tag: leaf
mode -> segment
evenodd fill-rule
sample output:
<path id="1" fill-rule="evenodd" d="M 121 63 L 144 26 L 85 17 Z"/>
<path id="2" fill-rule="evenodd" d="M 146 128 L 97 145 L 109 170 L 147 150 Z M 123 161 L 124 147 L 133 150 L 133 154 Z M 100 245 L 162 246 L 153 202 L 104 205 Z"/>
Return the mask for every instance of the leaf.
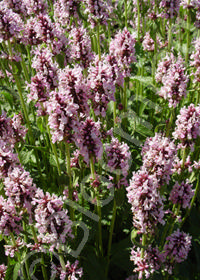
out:
<path id="1" fill-rule="evenodd" d="M 4 97 L 5 99 L 9 104 L 12 109 L 13 107 L 14 100 L 13 97 L 9 92 L 5 91 L 1 91 L 1 93 Z"/>
<path id="2" fill-rule="evenodd" d="M 29 151 L 20 151 L 21 164 L 24 165 L 25 165 L 29 162 L 31 157 L 33 153 L 33 149 Z"/>
<path id="3" fill-rule="evenodd" d="M 8 266 L 6 271 L 5 280 L 11 280 L 13 275 L 13 270 L 14 266 L 12 265 L 8 265 Z"/>
<path id="4" fill-rule="evenodd" d="M 16 264 L 13 271 L 13 280 L 17 280 L 18 276 L 18 272 L 20 269 L 20 263 L 16 263 Z"/>
<path id="5" fill-rule="evenodd" d="M 134 81 L 138 81 L 145 84 L 150 85 L 154 88 L 156 88 L 154 84 L 153 85 L 153 81 L 152 77 L 148 76 L 134 76 L 129 78 L 131 79 L 129 80 Z"/>

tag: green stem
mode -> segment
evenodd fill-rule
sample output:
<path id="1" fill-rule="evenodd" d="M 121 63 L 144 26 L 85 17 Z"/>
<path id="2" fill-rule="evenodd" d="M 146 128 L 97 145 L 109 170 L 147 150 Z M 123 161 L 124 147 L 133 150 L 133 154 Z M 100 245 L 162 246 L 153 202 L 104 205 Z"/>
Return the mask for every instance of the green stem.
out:
<path id="1" fill-rule="evenodd" d="M 172 32 L 172 20 L 170 17 L 169 21 L 169 25 L 168 36 L 168 51 L 171 51 L 171 46 Z"/>
<path id="2" fill-rule="evenodd" d="M 101 55 L 100 40 L 100 25 L 98 22 L 96 27 L 97 31 L 97 46 L 99 58 L 100 61 L 101 59 Z"/>
<path id="3" fill-rule="evenodd" d="M 41 262 L 40 260 L 42 272 L 44 280 L 48 280 L 47 273 L 44 260 L 44 255 L 45 254 L 41 253 Z M 33 235 L 34 241 L 37 245 L 38 243 L 38 241 L 34 226 L 32 224 L 31 226 L 31 230 Z"/>
<path id="4" fill-rule="evenodd" d="M 97 213 L 99 217 L 98 228 L 99 245 L 99 251 L 101 256 L 103 256 L 103 249 L 102 234 L 102 230 L 101 223 L 102 219 L 101 210 L 101 204 L 99 199 L 99 195 L 97 191 L 96 191 L 97 207 Z M 94 159 L 92 155 L 90 158 L 90 166 L 91 174 L 94 181 L 96 178 L 94 163 Z"/>
<path id="5" fill-rule="evenodd" d="M 173 116 L 174 118 L 173 113 L 173 111 L 171 111 L 169 122 L 167 126 L 166 133 L 166 137 L 169 137 L 171 127 L 173 122 Z"/>
<path id="6" fill-rule="evenodd" d="M 59 177 L 61 174 L 61 170 L 59 161 L 57 153 L 56 147 L 54 143 L 52 143 L 50 129 L 48 125 L 49 124 L 46 124 L 49 137 L 51 146 L 52 149 L 55 157 L 58 171 Z"/>
<path id="7" fill-rule="evenodd" d="M 28 261 L 26 258 L 25 263 L 26 272 L 28 277 L 28 280 L 31 280 L 29 273 L 29 268 Z M 24 220 L 23 221 L 23 228 L 24 232 L 26 232 L 26 224 Z M 28 241 L 27 243 L 27 237 L 25 233 L 24 235 L 24 240 L 27 245 Z"/>
<path id="8" fill-rule="evenodd" d="M 200 176 L 200 174 L 197 179 L 197 182 L 194 195 L 191 201 L 190 206 L 187 210 L 187 211 L 183 219 L 182 220 L 180 227 L 182 227 L 185 222 L 187 218 L 190 214 L 193 207 L 199 191 L 199 187 L 200 183 L 199 185 L 200 178 L 199 178 Z"/>
<path id="9" fill-rule="evenodd" d="M 11 231 L 10 233 L 10 236 L 12 240 L 13 246 L 16 247 L 16 243 L 14 235 Z M 22 266 L 22 272 L 24 279 L 27 279 L 26 272 L 24 268 L 24 266 Z M 21 265 L 21 257 L 19 252 L 18 251 L 16 252 L 18 261 Z M 28 278 L 30 280 L 30 277 L 28 273 L 27 272 Z"/>
<path id="10" fill-rule="evenodd" d="M 61 266 L 64 271 L 66 271 L 66 269 L 65 262 L 63 257 L 61 248 L 58 249 L 58 250 L 60 262 Z"/>
<path id="11" fill-rule="evenodd" d="M 128 24 L 127 15 L 127 0 L 124 1 L 125 11 L 125 27 L 128 28 Z"/>
<path id="12" fill-rule="evenodd" d="M 72 178 L 71 180 L 72 176 L 71 172 L 70 157 L 70 146 L 67 142 L 65 145 L 66 145 L 66 150 L 67 166 L 67 172 L 69 179 L 69 199 L 72 200 L 73 200 L 73 193 Z M 74 210 L 71 206 L 70 208 L 70 216 L 71 220 L 74 220 Z"/>
<path id="13" fill-rule="evenodd" d="M 26 65 L 24 59 L 21 47 L 18 43 L 17 45 L 16 43 L 18 51 L 21 53 L 21 65 L 24 72 L 24 75 L 27 82 L 30 83 L 30 80 Z"/>
<path id="14" fill-rule="evenodd" d="M 116 216 L 116 201 L 114 197 L 113 206 L 113 213 L 111 223 L 109 234 L 108 250 L 107 253 L 107 262 L 106 273 L 106 277 L 108 276 L 108 272 L 109 268 L 110 258 L 111 250 L 112 240 L 114 228 Z"/>
<path id="15" fill-rule="evenodd" d="M 127 82 L 125 77 L 124 83 L 123 98 L 123 107 L 125 108 L 123 108 L 125 113 L 126 111 L 127 113 Z"/>
<path id="16" fill-rule="evenodd" d="M 187 44 L 186 56 L 185 58 L 187 64 L 189 56 L 190 38 L 190 10 L 188 7 L 187 12 Z M 188 5 L 190 5 L 190 0 L 188 0 Z"/>
<path id="17" fill-rule="evenodd" d="M 146 244 L 147 236 L 146 234 L 143 234 L 142 239 L 142 244 L 141 255 L 141 259 L 145 258 L 144 257 L 144 251 L 145 249 L 144 248 Z M 144 273 L 143 271 L 142 280 L 145 279 Z"/>
<path id="18" fill-rule="evenodd" d="M 137 29 L 138 39 L 138 43 L 140 40 L 140 0 L 137 0 Z"/>

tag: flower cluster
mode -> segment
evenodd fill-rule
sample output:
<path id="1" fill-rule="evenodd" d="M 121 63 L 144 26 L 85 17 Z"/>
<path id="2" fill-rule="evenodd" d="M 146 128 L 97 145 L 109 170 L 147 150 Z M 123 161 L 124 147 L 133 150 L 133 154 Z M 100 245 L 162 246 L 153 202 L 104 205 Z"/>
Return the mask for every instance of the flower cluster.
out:
<path id="1" fill-rule="evenodd" d="M 198 38 L 197 38 L 194 43 L 195 50 L 192 54 L 190 58 L 191 58 L 191 63 L 190 61 L 191 67 L 192 65 L 195 69 L 194 73 L 193 71 L 194 79 L 194 83 L 199 83 L 200 81 L 200 39 Z"/>
<path id="2" fill-rule="evenodd" d="M 92 104 L 94 111 L 94 112 L 97 116 L 101 115 L 105 118 L 107 108 L 107 104 L 111 101 L 115 101 L 114 95 L 115 91 L 115 86 L 112 77 L 112 69 L 110 65 L 105 61 L 107 60 L 99 60 L 98 56 L 96 56 L 94 61 L 94 65 L 90 65 L 90 66 L 88 70 L 88 76 L 87 80 L 88 86 L 90 89 L 90 99 L 92 100 Z"/>
<path id="3" fill-rule="evenodd" d="M 127 192 L 128 201 L 131 205 L 131 207 L 133 214 L 133 224 L 139 231 L 141 233 L 153 232 L 155 228 L 158 223 L 163 224 L 165 223 L 163 219 L 164 217 L 164 211 L 163 206 L 164 208 L 163 202 L 158 190 L 158 182 L 155 177 L 150 175 L 144 171 L 140 170 L 137 172 L 133 173 L 133 176 L 130 182 L 130 186 L 126 189 L 128 193 Z"/>
<path id="4" fill-rule="evenodd" d="M 160 7 L 163 11 L 161 12 L 161 16 L 165 18 L 172 18 L 176 16 L 179 12 L 180 6 L 180 0 L 162 0 L 160 3 Z"/>
<path id="5" fill-rule="evenodd" d="M 147 138 L 144 145 L 142 149 L 142 153 L 143 165 L 142 169 L 146 170 L 149 174 L 155 175 L 161 185 L 166 182 L 167 183 L 168 183 L 170 179 L 170 175 L 174 174 L 173 173 L 173 169 L 172 171 L 174 161 L 176 157 L 177 151 L 175 144 L 168 138 L 163 136 L 160 134 L 156 133 L 154 137 Z"/>
<path id="6" fill-rule="evenodd" d="M 70 40 L 69 41 L 70 46 L 71 44 L 71 49 L 70 53 L 71 59 L 76 61 L 76 62 L 80 63 L 81 67 L 86 68 L 87 68 L 94 57 L 94 55 L 91 48 L 91 41 L 88 34 L 87 35 L 86 29 L 85 29 L 82 27 L 76 28 L 76 27 L 72 29 L 69 35 Z"/>
<path id="7" fill-rule="evenodd" d="M 1 264 L 0 267 L 0 279 L 4 280 L 5 278 L 7 268 L 8 267 L 3 264 Z"/>
<path id="8" fill-rule="evenodd" d="M 120 143 L 119 140 L 113 137 L 110 144 L 106 144 L 106 146 L 105 150 L 107 155 L 108 163 L 107 163 L 112 173 L 115 172 L 118 174 L 122 173 L 123 176 L 126 177 L 128 173 L 129 166 L 129 162 L 131 155 L 128 145 L 124 143 Z"/>
<path id="9" fill-rule="evenodd" d="M 183 64 L 183 60 L 180 55 L 175 63 L 170 63 L 170 61 L 169 57 L 165 58 L 158 67 L 157 74 L 158 72 L 157 77 L 156 76 L 157 81 L 162 81 L 163 85 L 158 93 L 159 95 L 160 96 L 169 101 L 169 107 L 174 107 L 174 109 L 183 97 L 186 97 L 186 91 L 187 87 L 188 79 L 187 75 L 185 73 L 185 69 Z M 172 60 L 173 62 L 173 56 L 171 56 Z"/>
<path id="10" fill-rule="evenodd" d="M 180 185 L 177 181 L 173 187 L 172 191 L 170 192 L 169 201 L 170 199 L 173 203 L 174 204 L 180 204 L 182 208 L 185 208 L 190 207 L 190 202 L 194 194 L 194 190 L 192 189 L 192 185 L 188 183 L 190 182 L 187 180 L 185 184 L 184 180 Z"/>
<path id="11" fill-rule="evenodd" d="M 188 146 L 192 146 L 194 140 L 199 136 L 200 136 L 200 106 L 195 107 L 192 103 L 186 109 L 185 105 L 180 111 L 180 115 L 177 116 L 175 131 L 174 130 L 173 135 L 174 139 L 177 139 L 181 141 L 181 146 L 183 147 Z"/>
<path id="12" fill-rule="evenodd" d="M 58 75 L 59 79 L 59 88 L 61 92 L 62 90 L 67 97 L 67 95 L 72 98 L 75 106 L 77 106 L 78 113 L 84 115 L 89 115 L 89 108 L 88 101 L 89 95 L 88 93 L 89 89 L 85 80 L 82 73 L 82 68 L 77 65 L 76 64 L 74 68 L 69 68 L 69 66 L 65 67 L 64 69 L 60 71 Z"/>
<path id="13" fill-rule="evenodd" d="M 51 130 L 52 140 L 53 143 L 63 141 L 63 140 L 70 143 L 73 139 L 73 134 L 77 121 L 79 105 L 75 104 L 72 97 L 66 91 L 62 89 L 61 91 L 61 89 L 57 92 L 52 92 L 49 100 L 47 103 L 47 112 L 49 116 L 48 119 L 48 123 Z"/>
<path id="14" fill-rule="evenodd" d="M 110 55 L 115 57 L 116 60 L 118 65 L 123 73 L 124 77 L 129 76 L 130 72 L 130 67 L 131 63 L 136 62 L 135 53 L 135 44 L 136 40 L 135 39 L 135 35 L 130 33 L 127 29 L 128 28 L 124 28 L 123 30 L 118 32 L 115 36 L 115 38 L 111 40 L 109 49 L 109 53 Z"/>
<path id="15" fill-rule="evenodd" d="M 91 118 L 87 117 L 85 121 L 81 121 L 80 125 L 76 130 L 76 135 L 75 142 L 77 146 L 80 150 L 80 154 L 84 157 L 84 160 L 88 163 L 89 163 L 89 159 L 92 157 L 99 159 L 102 157 L 103 151 L 103 145 L 101 141 L 100 124 L 100 122 L 94 122 Z"/>
<path id="16" fill-rule="evenodd" d="M 85 0 L 83 1 L 86 7 L 85 9 L 85 13 L 88 14 L 88 19 L 90 23 L 93 28 L 98 24 L 107 24 L 107 21 L 109 17 L 109 12 L 110 14 L 111 10 L 110 0 L 109 1 L 99 0 Z"/>
<path id="17" fill-rule="evenodd" d="M 167 272 L 171 274 L 172 274 L 173 263 L 179 263 L 187 259 L 187 256 L 191 246 L 191 237 L 187 234 L 183 232 L 180 232 L 179 228 L 178 230 L 166 238 L 167 242 L 164 247 L 163 252 L 164 250 L 165 264 L 165 270 L 169 271 Z"/>
<path id="18" fill-rule="evenodd" d="M 55 21 L 59 22 L 62 26 L 66 26 L 70 23 L 70 19 L 73 18 L 78 18 L 78 13 L 77 15 L 78 8 L 81 2 L 80 0 L 59 0 L 54 2 L 54 15 Z"/>
<path id="19" fill-rule="evenodd" d="M 7 8 L 3 1 L 1 2 L 0 3 L 0 43 L 11 39 L 14 37 L 18 39 L 21 37 L 20 33 L 23 29 L 23 23 L 21 17 L 16 13 L 12 11 L 12 9 Z"/>
<path id="20" fill-rule="evenodd" d="M 51 251 L 55 246 L 58 250 L 59 244 L 65 244 L 68 237 L 73 237 L 72 232 L 72 223 L 68 216 L 68 211 L 65 209 L 63 209 L 63 199 L 58 197 L 54 194 L 50 195 L 48 192 L 44 193 L 41 189 L 37 189 L 35 197 L 32 199 L 32 203 L 35 207 L 34 213 L 35 215 L 36 227 L 39 233 L 39 237 L 43 243 L 51 244 Z"/>
<path id="21" fill-rule="evenodd" d="M 82 268 L 78 268 L 79 261 L 75 261 L 75 263 L 71 264 L 70 263 L 68 260 L 67 263 L 65 266 L 65 270 L 60 266 L 54 266 L 56 265 L 52 264 L 51 271 L 52 269 L 51 278 L 55 279 L 54 278 L 57 276 L 61 277 L 58 279 L 63 280 L 67 279 L 65 278 L 72 280 L 77 280 L 81 278 L 83 274 L 83 272 Z"/>

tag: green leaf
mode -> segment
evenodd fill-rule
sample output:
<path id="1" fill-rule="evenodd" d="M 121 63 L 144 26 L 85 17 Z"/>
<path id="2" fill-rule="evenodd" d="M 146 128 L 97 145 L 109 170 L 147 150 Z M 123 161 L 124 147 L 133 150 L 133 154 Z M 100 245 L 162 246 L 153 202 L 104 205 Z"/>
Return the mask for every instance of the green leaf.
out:
<path id="1" fill-rule="evenodd" d="M 12 265 L 8 265 L 8 266 L 6 271 L 5 280 L 11 280 L 13 275 L 13 270 L 14 266 Z"/>
<path id="2" fill-rule="evenodd" d="M 1 91 L 1 93 L 4 97 L 5 99 L 9 104 L 12 109 L 13 107 L 14 100 L 13 97 L 9 92 L 5 91 Z"/>
<path id="3" fill-rule="evenodd" d="M 16 263 L 16 264 L 13 271 L 13 280 L 17 280 L 18 276 L 18 272 L 20 269 L 20 263 Z"/>

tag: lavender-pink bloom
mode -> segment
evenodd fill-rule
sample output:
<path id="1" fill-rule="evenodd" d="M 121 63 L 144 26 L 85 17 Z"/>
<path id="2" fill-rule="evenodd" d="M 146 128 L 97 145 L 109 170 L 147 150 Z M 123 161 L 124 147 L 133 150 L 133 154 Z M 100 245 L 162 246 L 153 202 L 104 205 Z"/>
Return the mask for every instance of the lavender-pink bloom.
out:
<path id="1" fill-rule="evenodd" d="M 109 0 L 108 1 L 102 0 L 85 0 L 83 1 L 86 6 L 85 13 L 88 14 L 88 18 L 90 23 L 93 29 L 97 24 L 107 24 L 107 21 L 109 17 L 109 15 L 112 10 L 111 1 Z"/>
<path id="2" fill-rule="evenodd" d="M 133 173 L 133 176 L 130 182 L 130 185 L 127 189 L 126 187 L 128 200 L 132 207 L 131 207 L 133 214 L 133 223 L 136 228 L 142 233 L 153 232 L 155 228 L 158 223 L 164 224 L 165 223 L 163 219 L 164 217 L 163 202 L 158 190 L 158 182 L 155 177 L 150 175 L 145 171 L 140 170 L 137 172 Z"/>
<path id="3" fill-rule="evenodd" d="M 89 162 L 90 157 L 93 157 L 99 159 L 102 157 L 103 151 L 103 146 L 101 141 L 100 124 L 99 122 L 95 122 L 90 118 L 88 117 L 85 121 L 81 121 L 80 126 L 76 128 L 76 133 L 75 142 L 77 146 L 80 150 L 80 154 L 84 157 L 84 159 L 88 164 Z"/>
<path id="4" fill-rule="evenodd" d="M 171 18 L 175 17 L 179 13 L 180 5 L 180 0 L 162 0 L 160 3 L 160 7 L 163 11 L 162 10 L 161 16 L 165 18 Z"/>
<path id="5" fill-rule="evenodd" d="M 60 71 L 58 76 L 59 78 L 59 88 L 65 92 L 65 94 L 71 96 L 75 105 L 77 106 L 79 114 L 85 115 L 89 115 L 89 110 L 88 99 L 89 95 L 88 93 L 89 89 L 87 85 L 86 81 L 83 76 L 81 67 L 77 65 L 75 65 L 73 69 L 69 68 L 69 66 L 65 67 L 64 69 Z"/>
<path id="6" fill-rule="evenodd" d="M 22 228 L 20 224 L 18 223 L 20 222 L 22 218 L 21 213 L 18 214 L 16 211 L 14 204 L 13 205 L 10 199 L 4 199 L 1 195 L 0 198 L 0 234 L 2 234 L 6 236 L 9 236 L 11 231 L 12 232 L 18 234 L 21 232 Z"/>
<path id="7" fill-rule="evenodd" d="M 31 203 L 32 199 L 35 195 L 36 189 L 35 183 L 34 185 L 33 180 L 30 176 L 29 172 L 26 172 L 23 168 L 19 166 L 14 168 L 8 172 L 7 176 L 4 180 L 5 189 L 5 193 L 10 199 L 14 205 L 20 208 L 25 208 L 30 215 L 31 213 L 32 207 Z"/>
<path id="8" fill-rule="evenodd" d="M 65 270 L 66 268 L 65 272 L 60 265 L 58 266 L 57 266 L 54 264 L 52 264 L 51 270 L 52 272 L 51 277 L 53 277 L 58 276 L 60 280 L 65 280 L 66 278 L 70 280 L 77 280 L 81 279 L 81 278 L 83 274 L 83 269 L 78 267 L 79 262 L 76 259 L 75 263 L 71 264 L 70 263 L 68 260 L 67 263 L 65 266 Z"/>
<path id="9" fill-rule="evenodd" d="M 165 74 L 161 77 L 163 85 L 158 93 L 160 96 L 169 101 L 169 107 L 174 107 L 174 109 L 183 97 L 186 97 L 186 92 L 188 80 L 188 76 L 185 73 L 185 68 L 183 64 L 183 59 L 179 56 L 176 62 L 170 64 L 166 69 L 166 74 Z M 170 61 L 165 59 L 158 68 L 159 72 L 162 65 L 163 63 L 164 65 L 163 66 L 167 65 L 167 62 L 170 63 Z M 157 75 L 157 77 L 157 82 L 159 79 Z M 163 68 L 163 71 L 165 71 L 165 68 Z"/>
<path id="10" fill-rule="evenodd" d="M 47 12 L 48 5 L 47 5 L 46 1 L 42 0 L 23 0 L 24 3 L 28 14 L 29 15 L 41 14 L 40 13 L 46 14 Z"/>
<path id="11" fill-rule="evenodd" d="M 128 145 L 124 143 L 120 143 L 119 140 L 113 137 L 111 143 L 106 145 L 105 151 L 107 155 L 108 163 L 107 163 L 109 167 L 111 172 L 120 172 L 125 177 L 127 176 L 129 167 L 129 162 L 131 155 Z"/>
<path id="12" fill-rule="evenodd" d="M 187 146 L 191 146 L 196 138 L 200 135 L 200 106 L 195 107 L 192 103 L 188 106 L 188 108 L 185 107 L 181 108 L 180 113 L 177 117 L 175 130 L 172 134 L 174 138 L 180 140 L 183 147 Z"/>
<path id="13" fill-rule="evenodd" d="M 28 100 L 27 98 L 27 102 L 36 101 L 36 105 L 35 105 L 38 109 L 38 115 L 45 115 L 46 113 L 46 102 L 49 98 L 50 94 L 50 84 L 47 82 L 46 77 L 44 77 L 40 72 L 33 77 L 31 79 L 31 83 L 27 85 L 27 88 L 29 88 L 30 92 L 27 96 Z"/>
<path id="14" fill-rule="evenodd" d="M 193 51 L 193 52 L 190 58 L 191 58 L 191 60 L 190 65 L 194 67 L 195 69 L 193 73 L 192 73 L 194 76 L 194 83 L 199 83 L 200 81 L 200 38 L 197 38 L 194 42 L 195 51 Z"/>
<path id="15" fill-rule="evenodd" d="M 54 194 L 50 195 L 48 192 L 44 193 L 39 188 L 36 192 L 35 198 L 33 198 L 32 204 L 35 205 L 35 213 L 36 227 L 40 235 L 39 236 L 45 244 L 46 243 L 51 244 L 51 250 L 55 247 L 58 248 L 60 243 L 64 244 L 66 242 L 66 238 L 73 237 L 71 227 L 72 227 L 72 223 L 68 216 L 68 211 L 65 209 L 63 209 L 63 200 Z"/>
<path id="16" fill-rule="evenodd" d="M 1 264 L 0 267 L 0 278 L 1 280 L 5 280 L 6 270 L 7 270 L 7 266 L 4 265 L 6 264 Z"/>
<path id="17" fill-rule="evenodd" d="M 4 245 L 5 251 L 5 255 L 7 256 L 11 256 L 9 257 L 14 258 L 15 254 L 15 252 L 19 252 L 19 249 L 25 248 L 23 247 L 26 246 L 26 245 L 22 238 L 20 237 L 19 237 L 15 240 L 15 244 L 9 245 Z M 2 279 L 1 277 L 0 279 Z"/>
<path id="18" fill-rule="evenodd" d="M 55 37 L 56 35 L 56 31 L 53 23 L 48 15 L 40 14 L 35 17 L 30 18 L 27 22 L 23 34 L 22 41 L 24 44 L 37 45 L 43 43 L 51 43 Z"/>
<path id="19" fill-rule="evenodd" d="M 99 59 L 97 55 L 95 58 L 94 65 L 95 66 L 91 65 L 88 70 L 88 86 L 90 89 L 90 97 L 92 101 L 93 108 L 96 115 L 102 115 L 104 118 L 106 115 L 107 106 L 110 101 L 115 101 L 114 92 L 115 94 L 115 85 L 112 76 L 112 68 L 107 62 L 104 57 L 101 61 Z"/>
<path id="20" fill-rule="evenodd" d="M 9 169 L 14 168 L 19 162 L 17 155 L 13 153 L 11 149 L 8 148 L 7 143 L 3 142 L 5 141 L 0 140 L 0 179 L 2 179 L 6 176 L 7 176 Z"/>
<path id="21" fill-rule="evenodd" d="M 21 35 L 20 34 L 20 33 L 23 29 L 23 23 L 21 18 L 18 14 L 13 12 L 12 10 L 7 8 L 2 1 L 1 3 L 0 1 L 0 43 L 4 42 L 3 41 L 12 39 L 14 37 L 17 39 L 19 39 Z"/>
<path id="22" fill-rule="evenodd" d="M 71 49 L 70 53 L 71 57 L 71 59 L 75 60 L 75 61 L 80 63 L 80 64 L 83 68 L 87 68 L 88 67 L 90 62 L 93 60 L 94 56 L 94 55 L 91 48 L 91 40 L 85 29 L 82 26 L 78 28 L 76 27 L 71 30 L 69 36 L 70 39 L 69 42 Z"/>
<path id="23" fill-rule="evenodd" d="M 73 135 L 76 124 L 77 126 L 78 117 L 78 113 L 79 105 L 78 105 L 73 101 L 73 97 L 67 93 L 64 89 L 58 91 L 60 92 L 52 92 L 49 100 L 47 103 L 47 111 L 49 115 L 48 121 L 52 136 L 52 141 L 53 143 L 63 141 L 72 142 L 73 140 Z"/>
<path id="24" fill-rule="evenodd" d="M 151 32 L 147 32 L 144 37 L 142 44 L 144 50 L 151 52 L 155 51 L 154 50 L 154 46 L 155 48 L 154 44 L 154 40 L 151 38 L 150 33 Z"/>
<path id="25" fill-rule="evenodd" d="M 48 48 L 41 48 L 43 49 L 37 48 L 35 51 L 35 56 L 33 60 L 32 67 L 36 69 L 36 71 L 40 73 L 44 78 L 45 76 L 46 81 L 49 85 L 50 89 L 53 90 L 56 88 L 57 84 L 57 79 L 58 79 L 57 75 L 58 67 L 57 63 L 53 63 L 52 59 L 53 55 Z"/>
<path id="26" fill-rule="evenodd" d="M 164 183 L 168 183 L 170 179 L 170 175 L 173 173 L 173 169 L 172 171 L 174 161 L 176 158 L 177 150 L 175 145 L 174 142 L 158 133 L 156 133 L 154 137 L 147 138 L 147 139 L 142 149 L 143 167 L 143 169 L 147 171 L 150 174 L 154 174 L 158 180 L 160 184 Z"/>
<path id="27" fill-rule="evenodd" d="M 111 41 L 110 43 L 109 52 L 110 55 L 115 57 L 117 62 L 119 66 L 123 72 L 124 77 L 129 76 L 130 74 L 130 64 L 134 62 L 136 62 L 135 53 L 135 44 L 136 40 L 135 39 L 135 35 L 130 33 L 127 29 L 128 28 L 124 28 L 121 32 L 120 30 Z"/>
<path id="28" fill-rule="evenodd" d="M 183 232 L 180 232 L 179 228 L 178 230 L 166 238 L 167 242 L 164 247 L 163 252 L 163 257 L 166 259 L 164 265 L 165 263 L 165 270 L 169 272 L 168 273 L 172 274 L 172 270 L 174 263 L 180 263 L 187 259 L 188 253 L 190 249 L 191 245 L 191 241 L 192 237 L 187 234 Z"/>
<path id="29" fill-rule="evenodd" d="M 138 273 L 138 278 L 136 279 L 142 279 L 144 273 L 147 280 L 156 270 L 159 270 L 163 261 L 164 260 L 162 255 L 156 246 L 156 248 L 153 248 L 150 244 L 145 251 L 143 253 L 143 258 L 142 255 L 142 250 L 141 248 L 137 248 L 134 246 L 131 252 L 131 261 L 133 261 L 136 267 L 133 271 Z"/>
<path id="30" fill-rule="evenodd" d="M 80 0 L 57 0 L 59 1 L 55 1 L 54 8 L 54 15 L 55 21 L 60 23 L 62 26 L 66 26 L 70 23 L 70 19 L 73 18 L 77 18 L 78 20 L 78 15 L 77 11 L 79 6 L 81 2 Z"/>
<path id="31" fill-rule="evenodd" d="M 112 55 L 108 55 L 107 54 L 106 59 L 108 63 L 111 67 L 113 83 L 116 85 L 123 87 L 124 81 L 124 76 L 121 70 L 121 69 L 118 64 L 117 61 L 116 57 Z"/>
<path id="32" fill-rule="evenodd" d="M 173 187 L 172 191 L 170 192 L 169 201 L 170 199 L 173 203 L 174 204 L 180 204 L 181 207 L 184 208 L 190 207 L 190 202 L 194 194 L 194 189 L 193 191 L 192 186 L 193 185 L 189 184 L 189 180 L 187 180 L 185 184 L 184 180 L 180 185 L 177 181 Z"/>

